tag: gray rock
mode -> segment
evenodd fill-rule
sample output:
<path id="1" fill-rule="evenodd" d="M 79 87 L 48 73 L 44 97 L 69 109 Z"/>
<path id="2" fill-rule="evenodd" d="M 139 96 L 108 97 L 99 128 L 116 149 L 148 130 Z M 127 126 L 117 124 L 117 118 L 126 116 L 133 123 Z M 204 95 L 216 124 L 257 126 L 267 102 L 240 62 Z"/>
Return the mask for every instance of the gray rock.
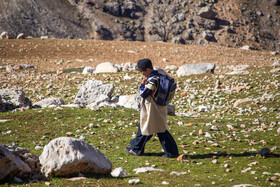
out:
<path id="1" fill-rule="evenodd" d="M 166 171 L 162 169 L 158 169 L 151 167 L 140 167 L 142 168 L 137 168 L 132 170 L 136 172 L 136 174 L 141 173 L 145 173 L 151 171 L 163 171 L 161 172 Z"/>
<path id="2" fill-rule="evenodd" d="M 177 36 L 173 38 L 171 42 L 171 43 L 176 44 L 185 44 L 186 42 L 182 36 Z"/>
<path id="3" fill-rule="evenodd" d="M 239 99 L 234 102 L 233 107 L 238 107 L 240 105 L 244 103 L 251 102 L 252 102 L 252 99 L 246 98 L 242 99 Z"/>
<path id="4" fill-rule="evenodd" d="M 111 97 L 112 94 L 114 90 L 114 85 L 112 84 L 105 84 L 101 81 L 97 80 L 90 80 L 83 83 L 74 101 L 75 104 L 85 104 L 87 105 L 95 102 L 99 102 L 100 100 L 100 98 L 104 98 L 104 96 Z"/>
<path id="5" fill-rule="evenodd" d="M 84 142 L 78 139 L 71 138 L 67 137 L 61 137 L 55 139 L 51 141 L 45 146 L 43 151 L 39 158 L 40 160 L 40 164 L 42 165 L 41 170 L 47 177 L 56 176 L 68 176 L 79 173 L 105 174 L 109 174 L 112 169 L 112 164 L 108 158 L 91 145 Z"/>
<path id="6" fill-rule="evenodd" d="M 250 46 L 246 45 L 244 46 L 243 46 L 239 49 L 244 50 L 251 50 L 252 48 Z"/>
<path id="7" fill-rule="evenodd" d="M 65 104 L 62 98 L 58 98 L 52 97 L 51 98 L 47 98 L 35 103 L 34 103 L 33 107 L 47 108 L 48 107 L 52 105 L 58 106 L 63 105 Z"/>
<path id="8" fill-rule="evenodd" d="M 0 160 L 0 180 L 12 179 L 16 176 L 18 177 L 25 176 L 29 175 L 31 173 L 31 169 L 30 168 L 26 163 L 22 161 L 18 155 L 13 153 L 7 149 L 7 147 L 1 144 L 0 145 L 0 151 L 1 155 Z"/>
<path id="9" fill-rule="evenodd" d="M 278 60 L 277 60 L 271 65 L 274 66 L 280 66 L 280 61 Z"/>
<path id="10" fill-rule="evenodd" d="M 203 9 L 202 7 L 198 13 L 199 16 L 203 18 L 210 19 L 215 19 L 215 18 L 217 14 L 217 13 L 208 7 L 203 7 Z"/>
<path id="11" fill-rule="evenodd" d="M 214 41 L 215 39 L 214 35 L 211 31 L 207 30 L 206 30 L 202 32 L 202 37 L 208 41 Z"/>
<path id="12" fill-rule="evenodd" d="M 7 65 L 6 68 L 6 72 L 10 73 L 15 71 L 13 67 L 11 65 Z"/>
<path id="13" fill-rule="evenodd" d="M 121 13 L 121 7 L 119 3 L 117 2 L 110 2 L 112 3 L 105 4 L 105 11 L 109 11 L 107 12 L 115 16 L 119 16 Z"/>
<path id="14" fill-rule="evenodd" d="M 61 107 L 66 108 L 81 108 L 84 106 L 77 104 L 67 104 L 65 105 L 60 105 Z"/>
<path id="15" fill-rule="evenodd" d="M 169 65 L 164 68 L 167 70 L 177 70 L 179 68 L 175 65 Z"/>
<path id="16" fill-rule="evenodd" d="M 124 95 L 119 97 L 119 100 L 117 104 L 121 106 L 126 108 L 130 108 L 138 110 L 140 110 L 141 102 L 141 96 L 140 98 L 139 94 L 135 94 L 131 95 Z"/>
<path id="17" fill-rule="evenodd" d="M 249 74 L 249 71 L 233 71 L 229 73 L 224 73 L 227 75 L 244 75 Z"/>
<path id="18" fill-rule="evenodd" d="M 4 31 L 3 31 L 0 36 L 0 39 L 9 39 L 9 35 L 8 32 Z"/>
<path id="19" fill-rule="evenodd" d="M 199 74 L 210 73 L 208 72 L 214 73 L 215 65 L 216 64 L 208 63 L 201 63 L 197 64 L 186 64 L 182 66 L 181 65 L 177 71 L 177 75 L 178 77 L 191 75 L 194 74 Z"/>
<path id="20" fill-rule="evenodd" d="M 276 73 L 280 72 L 280 68 L 275 68 L 269 71 L 271 73 Z"/>
<path id="21" fill-rule="evenodd" d="M 131 179 L 127 182 L 130 184 L 136 184 L 140 182 L 140 179 Z"/>
<path id="22" fill-rule="evenodd" d="M 116 177 L 120 177 L 128 175 L 126 171 L 121 167 L 117 168 L 116 168 L 111 172 L 111 176 Z"/>
<path id="23" fill-rule="evenodd" d="M 25 93 L 21 90 L 15 89 L 1 89 L 0 91 L 0 95 L 2 99 L 2 107 L 5 103 L 6 107 L 8 104 L 11 109 L 12 109 L 20 107 L 24 107 L 29 108 L 31 107 L 31 100 L 30 102 L 29 98 L 25 97 Z"/>
<path id="24" fill-rule="evenodd" d="M 24 33 L 20 33 L 19 35 L 18 33 L 17 39 L 25 39 L 25 34 Z"/>
<path id="25" fill-rule="evenodd" d="M 83 70 L 82 74 L 92 74 L 95 70 L 96 69 L 90 66 L 86 66 Z"/>
<path id="26" fill-rule="evenodd" d="M 95 69 L 94 73 L 114 73 L 119 71 L 119 69 L 113 64 L 109 62 L 104 62 L 102 63 L 101 63 L 96 66 L 96 71 Z"/>

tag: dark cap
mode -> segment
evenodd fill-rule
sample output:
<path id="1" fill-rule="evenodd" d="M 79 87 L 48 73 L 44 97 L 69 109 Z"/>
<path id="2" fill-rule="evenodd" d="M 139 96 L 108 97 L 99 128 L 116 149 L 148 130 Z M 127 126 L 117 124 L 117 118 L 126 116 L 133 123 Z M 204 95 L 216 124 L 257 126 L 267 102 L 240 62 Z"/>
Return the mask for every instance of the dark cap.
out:
<path id="1" fill-rule="evenodd" d="M 144 70 L 144 71 L 148 69 L 148 68 L 153 69 L 153 67 L 152 63 L 150 59 L 140 59 L 137 63 L 137 68 L 135 69 L 140 70 Z"/>

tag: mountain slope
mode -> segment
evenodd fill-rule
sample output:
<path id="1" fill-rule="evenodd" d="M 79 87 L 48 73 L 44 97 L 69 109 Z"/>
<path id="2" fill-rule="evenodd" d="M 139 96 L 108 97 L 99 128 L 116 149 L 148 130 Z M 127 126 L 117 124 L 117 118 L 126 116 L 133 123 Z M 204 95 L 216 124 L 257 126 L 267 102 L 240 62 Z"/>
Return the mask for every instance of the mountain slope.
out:
<path id="1" fill-rule="evenodd" d="M 151 41 L 159 41 L 166 40 L 173 43 L 207 45 L 210 43 L 217 43 L 218 45 L 230 47 L 241 47 L 248 44 L 251 48 L 280 51 L 280 0 L 231 0 L 227 1 L 209 0 L 177 0 L 173 1 L 167 0 L 157 0 L 153 1 L 149 0 L 113 0 L 50 0 L 46 1 L 42 0 L 12 0 L 8 1 L 4 0 L 0 0 L 0 31 L 8 31 L 13 39 L 19 32 L 34 37 L 38 37 L 44 35 L 57 38 L 75 38 L 104 40 Z M 169 4 L 166 9 L 160 9 L 161 13 L 165 13 L 169 26 L 158 25 L 160 21 L 155 13 L 156 8 L 160 8 L 165 3 Z M 211 18 L 200 16 L 201 9 L 208 7 L 216 13 L 216 16 Z M 167 30 L 164 39 L 158 31 L 161 29 Z"/>

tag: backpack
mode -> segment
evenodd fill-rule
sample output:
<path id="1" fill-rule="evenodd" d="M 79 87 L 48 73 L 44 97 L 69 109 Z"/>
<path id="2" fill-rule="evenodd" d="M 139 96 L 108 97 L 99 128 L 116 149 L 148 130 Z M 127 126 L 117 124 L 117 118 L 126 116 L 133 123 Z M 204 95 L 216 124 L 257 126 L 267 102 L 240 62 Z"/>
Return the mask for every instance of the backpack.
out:
<path id="1" fill-rule="evenodd" d="M 159 85 L 156 91 L 156 93 L 153 98 L 156 103 L 160 105 L 164 106 L 168 105 L 173 98 L 175 94 L 175 91 L 177 86 L 175 82 L 174 78 L 170 77 L 167 75 L 165 75 L 159 74 Z"/>

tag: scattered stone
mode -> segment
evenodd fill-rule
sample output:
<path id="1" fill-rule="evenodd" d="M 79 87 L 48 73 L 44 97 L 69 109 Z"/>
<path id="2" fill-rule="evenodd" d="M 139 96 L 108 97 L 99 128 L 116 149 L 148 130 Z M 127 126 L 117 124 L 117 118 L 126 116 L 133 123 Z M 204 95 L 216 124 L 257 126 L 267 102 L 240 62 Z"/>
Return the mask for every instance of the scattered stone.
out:
<path id="1" fill-rule="evenodd" d="M 191 75 L 194 74 L 199 74 L 210 73 L 214 73 L 215 65 L 216 64 L 206 63 L 201 63 L 197 64 L 186 64 L 182 66 L 181 65 L 177 71 L 177 75 L 178 77 Z"/>
<path id="2" fill-rule="evenodd" d="M 213 125 L 212 125 L 210 129 L 210 130 L 217 131 L 219 130 L 217 126 Z"/>
<path id="3" fill-rule="evenodd" d="M 64 105 L 65 104 L 62 98 L 61 98 L 49 97 L 51 98 L 47 98 L 38 102 L 34 103 L 33 107 L 38 108 L 38 107 L 41 108 L 45 108 L 55 105 L 53 106 L 57 106 Z"/>
<path id="4" fill-rule="evenodd" d="M 171 175 L 175 175 L 179 176 L 183 174 L 175 171 L 173 171 L 169 174 Z"/>
<path id="5" fill-rule="evenodd" d="M 170 66 L 166 66 L 165 69 L 168 70 L 177 70 L 179 68 L 177 66 L 173 65 L 168 65 Z"/>
<path id="6" fill-rule="evenodd" d="M 244 169 L 240 172 L 243 173 L 245 173 L 249 171 L 250 169 L 251 171 L 251 167 L 249 167 Z"/>
<path id="7" fill-rule="evenodd" d="M 69 136 L 73 136 L 75 135 L 71 132 L 67 132 L 66 135 Z"/>
<path id="8" fill-rule="evenodd" d="M 96 70 L 94 68 L 90 66 L 86 66 L 83 70 L 82 74 L 91 74 Z"/>
<path id="9" fill-rule="evenodd" d="M 202 129 L 200 129 L 198 133 L 200 134 L 198 135 L 204 135 L 205 133 L 206 132 Z"/>
<path id="10" fill-rule="evenodd" d="M 169 185 L 169 182 L 165 181 L 163 181 L 162 184 L 165 185 Z"/>
<path id="11" fill-rule="evenodd" d="M 131 179 L 127 182 L 130 184 L 136 184 L 140 182 L 140 179 Z"/>
<path id="12" fill-rule="evenodd" d="M 73 177 L 66 180 L 73 181 L 77 181 L 87 179 L 86 177 Z"/>
<path id="13" fill-rule="evenodd" d="M 119 69 L 113 64 L 109 62 L 104 62 L 102 63 L 101 63 L 96 66 L 96 71 L 95 69 L 94 73 L 115 73 L 119 71 Z"/>
<path id="14" fill-rule="evenodd" d="M 19 35 L 18 33 L 17 39 L 25 39 L 25 34 L 24 33 L 20 33 Z"/>
<path id="15" fill-rule="evenodd" d="M 217 14 L 217 13 L 210 8 L 208 7 L 203 7 L 203 9 L 202 7 L 198 13 L 199 16 L 203 18 L 210 19 L 215 19 L 215 18 Z"/>
<path id="16" fill-rule="evenodd" d="M 218 164 L 218 160 L 216 159 L 215 159 L 211 161 L 213 164 Z"/>
<path id="17" fill-rule="evenodd" d="M 15 71 L 13 67 L 14 66 L 8 65 L 6 67 L 6 72 L 10 73 Z"/>
<path id="18" fill-rule="evenodd" d="M 112 164 L 107 157 L 97 150 L 97 149 L 81 140 L 72 138 L 65 137 L 61 137 L 55 139 L 51 141 L 45 146 L 43 151 L 39 158 L 40 158 L 40 164 L 42 165 L 41 170 L 47 177 L 54 176 L 68 176 L 79 173 L 107 174 L 111 172 L 112 168 Z"/>
<path id="19" fill-rule="evenodd" d="M 8 32 L 4 31 L 3 31 L 0 36 L 0 39 L 9 39 L 9 35 Z"/>
<path id="20" fill-rule="evenodd" d="M 234 72 L 226 73 L 226 75 L 244 75 L 249 74 L 249 71 L 232 71 Z"/>
<path id="21" fill-rule="evenodd" d="M 280 68 L 276 68 L 269 71 L 271 73 L 276 73 L 280 72 Z"/>
<path id="22" fill-rule="evenodd" d="M 252 48 L 250 46 L 246 45 L 244 46 L 243 46 L 239 49 L 244 50 L 251 50 Z"/>
<path id="23" fill-rule="evenodd" d="M 116 168 L 111 172 L 111 176 L 116 177 L 120 177 L 128 175 L 125 170 L 121 167 L 117 168 Z"/>
<path id="24" fill-rule="evenodd" d="M 276 61 L 271 65 L 274 66 L 277 67 L 275 66 L 280 66 L 280 61 L 278 60 Z"/>
<path id="25" fill-rule="evenodd" d="M 36 145 L 35 150 L 40 150 L 44 148 L 41 146 L 37 146 Z"/>
<path id="26" fill-rule="evenodd" d="M 133 170 L 134 172 L 135 170 L 136 174 L 141 173 L 145 173 L 151 171 L 163 171 L 161 172 L 166 171 L 162 169 L 158 169 L 151 167 L 143 167 L 141 168 L 137 168 Z"/>
<path id="27" fill-rule="evenodd" d="M 235 108 L 242 104 L 249 102 L 252 102 L 252 99 L 246 98 L 244 99 L 239 99 L 234 102 L 233 107 L 235 107 Z"/>

